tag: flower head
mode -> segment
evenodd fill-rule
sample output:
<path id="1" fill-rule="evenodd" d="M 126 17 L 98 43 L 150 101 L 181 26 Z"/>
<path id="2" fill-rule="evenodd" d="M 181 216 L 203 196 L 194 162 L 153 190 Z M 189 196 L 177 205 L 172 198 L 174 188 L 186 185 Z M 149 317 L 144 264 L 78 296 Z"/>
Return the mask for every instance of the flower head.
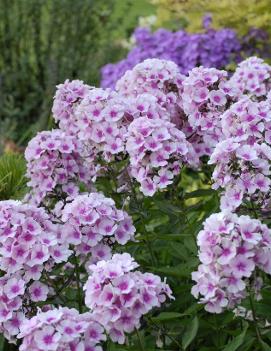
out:
<path id="1" fill-rule="evenodd" d="M 267 227 L 258 220 L 252 219 L 248 216 L 238 216 L 234 214 L 225 212 L 221 212 L 210 216 L 204 223 L 204 229 L 198 234 L 199 258 L 201 262 L 197 272 L 192 272 L 192 278 L 196 283 L 192 289 L 192 293 L 196 298 L 200 298 L 200 303 L 204 304 L 206 310 L 212 313 L 221 313 L 225 308 L 232 309 L 242 301 L 246 296 L 249 289 L 247 279 L 252 277 L 256 267 L 270 274 L 271 231 Z"/>
<path id="2" fill-rule="evenodd" d="M 167 284 L 161 281 L 160 277 L 147 273 L 144 274 L 138 271 L 132 271 L 139 266 L 129 254 L 114 254 L 111 260 L 105 261 L 100 261 L 95 265 L 89 266 L 90 275 L 88 280 L 84 287 L 85 293 L 85 303 L 91 310 L 98 322 L 103 325 L 105 329 L 109 334 L 112 340 L 122 344 L 125 339 L 125 333 L 129 333 L 140 326 L 140 320 L 141 316 L 147 313 L 154 307 L 159 307 L 165 300 L 166 296 L 171 297 L 171 291 Z"/>

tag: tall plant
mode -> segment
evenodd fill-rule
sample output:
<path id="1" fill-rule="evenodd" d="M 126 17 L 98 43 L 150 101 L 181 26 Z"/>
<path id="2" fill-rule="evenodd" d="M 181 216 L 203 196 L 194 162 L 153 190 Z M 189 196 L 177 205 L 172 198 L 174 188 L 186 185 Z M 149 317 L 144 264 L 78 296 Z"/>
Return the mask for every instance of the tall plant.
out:
<path id="1" fill-rule="evenodd" d="M 0 201 L 0 266 L 2 273 L 0 288 L 0 327 L 6 339 L 17 344 L 19 351 L 42 350 L 63 351 L 139 350 L 244 351 L 270 350 L 270 282 L 271 266 L 270 193 L 271 67 L 259 58 L 252 57 L 240 63 L 233 75 L 215 68 L 194 67 L 185 77 L 180 72 L 177 65 L 170 61 L 151 59 L 137 65 L 117 82 L 115 90 L 94 88 L 78 80 L 66 81 L 58 86 L 53 105 L 53 116 L 59 128 L 37 134 L 30 142 L 25 153 L 29 191 L 23 202 Z"/>
<path id="2" fill-rule="evenodd" d="M 122 51 L 121 47 L 115 43 L 118 38 L 126 36 L 126 32 L 131 30 L 136 23 L 139 9 L 142 4 L 142 0 L 136 5 L 131 1 L 108 0 L 90 1 L 80 0 L 76 1 L 68 0 L 58 1 L 46 0 L 12 1 L 3 0 L 0 5 L 0 49 L 2 53 L 0 60 L 0 130 L 1 138 L 12 138 L 19 142 L 27 140 L 35 131 L 46 128 L 50 122 L 50 100 L 57 84 L 67 78 L 73 79 L 79 77 L 88 81 L 93 85 L 97 85 L 99 81 L 99 68 L 107 62 L 119 58 Z"/>

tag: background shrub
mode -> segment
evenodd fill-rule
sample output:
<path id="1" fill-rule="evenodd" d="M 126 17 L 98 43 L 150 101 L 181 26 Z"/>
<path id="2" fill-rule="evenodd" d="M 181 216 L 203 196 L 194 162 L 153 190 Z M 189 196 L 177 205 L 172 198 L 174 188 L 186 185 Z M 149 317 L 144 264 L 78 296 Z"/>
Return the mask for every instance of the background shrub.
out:
<path id="1" fill-rule="evenodd" d="M 165 25 L 174 26 L 181 22 L 186 24 L 188 31 L 192 32 L 202 30 L 201 22 L 202 16 L 208 13 L 212 13 L 215 28 L 231 27 L 235 29 L 241 34 L 245 34 L 252 28 L 259 28 L 271 32 L 270 25 L 271 16 L 270 9 L 270 0 L 223 0 L 219 1 L 215 0 L 149 0 L 157 6 L 157 26 Z"/>
<path id="2" fill-rule="evenodd" d="M 76 1 L 70 0 L 55 1 L 51 0 L 29 0 L 25 1 L 3 0 L 0 5 L 0 48 L 1 52 L 0 63 L 0 137 L 3 139 L 14 138 L 20 145 L 38 130 L 47 128 L 55 86 L 66 79 L 78 78 L 86 81 L 93 85 L 98 85 L 99 79 L 99 68 L 107 62 L 114 61 L 122 57 L 124 49 L 120 45 L 119 39 L 130 35 L 137 22 L 138 14 L 147 15 L 153 7 L 144 0 L 135 1 L 109 0 L 90 1 L 80 0 Z"/>

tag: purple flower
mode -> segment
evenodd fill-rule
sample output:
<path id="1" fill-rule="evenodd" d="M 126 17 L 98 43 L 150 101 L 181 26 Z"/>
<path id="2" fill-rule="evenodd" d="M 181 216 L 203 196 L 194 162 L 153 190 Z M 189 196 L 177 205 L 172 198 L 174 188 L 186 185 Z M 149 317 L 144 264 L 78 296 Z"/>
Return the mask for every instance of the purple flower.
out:
<path id="1" fill-rule="evenodd" d="M 220 69 L 225 67 L 232 62 L 239 62 L 242 56 L 246 57 L 255 54 L 260 55 L 264 54 L 268 51 L 270 56 L 270 49 L 265 48 L 263 36 L 268 34 L 253 29 L 247 36 L 238 38 L 237 34 L 233 29 L 227 28 L 216 30 L 211 28 L 212 17 L 207 14 L 203 19 L 203 26 L 206 32 L 200 33 L 189 33 L 183 30 L 172 32 L 162 28 L 153 33 L 148 28 L 136 28 L 133 35 L 136 42 L 135 47 L 128 53 L 127 57 L 117 63 L 105 65 L 101 70 L 101 86 L 105 88 L 113 88 L 120 77 L 124 75 L 126 71 L 131 69 L 137 64 L 149 58 L 156 58 L 169 60 L 175 62 L 178 66 L 181 73 L 186 74 L 190 69 L 201 65 Z"/>

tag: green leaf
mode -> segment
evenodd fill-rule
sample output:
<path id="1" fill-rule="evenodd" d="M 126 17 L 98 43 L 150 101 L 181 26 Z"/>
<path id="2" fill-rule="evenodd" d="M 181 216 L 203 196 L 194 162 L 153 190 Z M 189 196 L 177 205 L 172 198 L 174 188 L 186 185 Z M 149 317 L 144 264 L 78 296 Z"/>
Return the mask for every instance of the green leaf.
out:
<path id="1" fill-rule="evenodd" d="M 183 313 L 188 314 L 192 314 L 196 313 L 204 308 L 204 306 L 203 305 L 198 303 L 195 303 L 191 305 L 185 310 L 185 312 Z"/>
<path id="2" fill-rule="evenodd" d="M 263 302 L 259 302 L 255 303 L 255 307 L 257 314 L 264 316 L 266 319 L 270 319 L 271 318 L 270 303 L 269 301 L 265 301 Z M 267 302 L 269 303 L 264 303 Z"/>
<path id="3" fill-rule="evenodd" d="M 197 316 L 195 316 L 191 322 L 191 323 L 188 324 L 187 329 L 182 339 L 182 345 L 185 351 L 187 348 L 192 342 L 195 338 L 197 334 L 198 330 L 199 324 Z"/>
<path id="4" fill-rule="evenodd" d="M 157 216 L 150 221 L 145 227 L 148 232 L 152 232 L 153 231 L 158 227 L 162 225 L 167 223 L 168 219 L 168 216 L 166 215 L 160 215 L 158 218 Z"/>
<path id="5" fill-rule="evenodd" d="M 251 351 L 252 349 L 252 345 L 254 345 L 256 339 L 254 338 L 256 337 L 253 337 L 246 335 L 246 340 L 245 338 L 244 342 L 238 350 L 239 351 Z"/>
<path id="6" fill-rule="evenodd" d="M 6 200 L 12 198 L 17 199 L 21 198 L 24 194 L 26 189 L 25 166 L 25 161 L 21 155 L 13 154 L 7 154 L 0 157 L 0 200 Z"/>
<path id="7" fill-rule="evenodd" d="M 0 351 L 5 351 L 4 348 L 5 340 L 3 336 L 1 334 L 0 339 Z"/>
<path id="8" fill-rule="evenodd" d="M 173 241 L 180 241 L 180 239 L 181 239 L 187 236 L 187 237 L 191 237 L 191 233 L 185 234 L 182 233 L 178 234 L 156 234 L 155 237 L 156 238 L 160 240 Z M 175 245 L 175 244 L 176 243 L 172 244 Z"/>
<path id="9" fill-rule="evenodd" d="M 183 212 L 183 211 L 184 210 L 179 207 L 172 205 L 170 202 L 164 201 L 155 200 L 157 201 L 155 202 L 158 208 L 163 212 L 167 214 L 169 214 L 178 215 Z"/>
<path id="10" fill-rule="evenodd" d="M 159 268 L 153 267 L 152 268 L 153 271 L 159 273 L 167 275 L 165 276 L 170 276 L 180 278 L 190 278 L 191 274 L 191 267 L 186 264 L 179 264 L 173 267 L 167 266 Z"/>
<path id="11" fill-rule="evenodd" d="M 271 351 L 271 346 L 270 346 L 263 341 L 261 341 L 261 347 L 263 351 Z"/>
<path id="12" fill-rule="evenodd" d="M 189 193 L 186 193 L 184 197 L 186 199 L 192 198 L 205 197 L 211 195 L 212 195 L 216 192 L 212 189 L 200 189 L 193 191 Z"/>
<path id="13" fill-rule="evenodd" d="M 170 245 L 169 245 L 172 251 L 172 255 L 174 255 L 176 257 L 181 258 L 185 260 L 187 260 L 189 256 L 188 250 L 186 248 L 182 243 L 172 242 L 174 243 L 170 243 Z"/>
<path id="14" fill-rule="evenodd" d="M 245 338 L 248 327 L 248 324 L 246 323 L 245 327 L 241 334 L 240 334 L 234 338 L 231 342 L 227 344 L 225 348 L 223 348 L 223 351 L 234 351 L 238 349 L 243 343 Z"/>
<path id="15" fill-rule="evenodd" d="M 157 321 L 166 321 L 181 318 L 188 315 L 189 314 L 184 313 L 170 312 L 162 312 L 157 316 L 152 318 L 152 320 Z"/>

